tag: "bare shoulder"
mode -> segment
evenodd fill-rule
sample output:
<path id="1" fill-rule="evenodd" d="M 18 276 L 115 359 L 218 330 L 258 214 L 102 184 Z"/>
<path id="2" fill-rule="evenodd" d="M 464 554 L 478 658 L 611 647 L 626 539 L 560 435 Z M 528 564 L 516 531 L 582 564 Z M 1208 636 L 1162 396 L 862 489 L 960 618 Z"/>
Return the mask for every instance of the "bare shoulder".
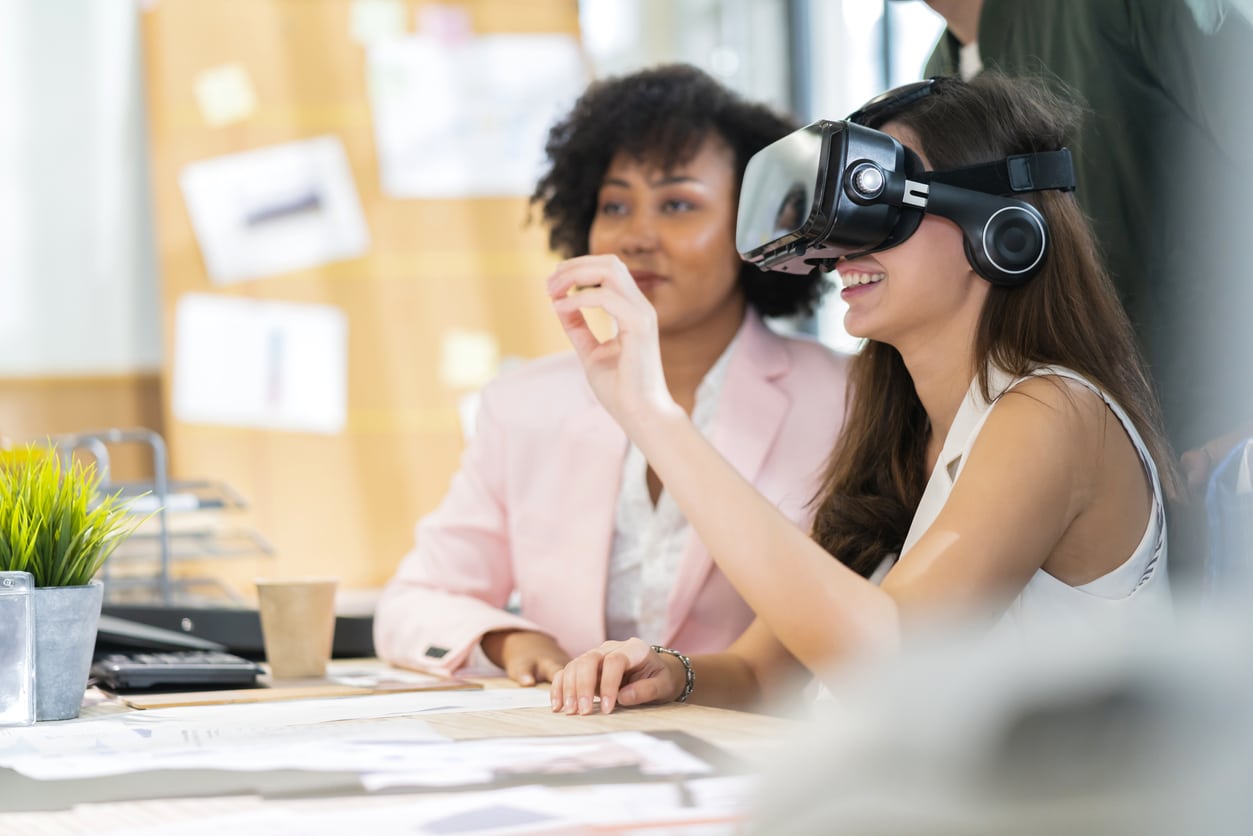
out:
<path id="1" fill-rule="evenodd" d="M 1100 395 L 1081 383 L 1061 376 L 1046 375 L 1023 381 L 1000 397 L 991 411 L 971 451 L 967 469 L 973 473 L 1003 470 L 1020 475 L 1031 474 L 1039 494 L 1033 501 L 1038 509 L 1043 501 L 1065 510 L 1064 517 L 1071 520 L 1089 506 L 1099 481 L 1098 464 L 1102 460 L 1111 418 L 1118 425 Z"/>
<path id="2" fill-rule="evenodd" d="M 1068 438 L 1077 441 L 1100 438 L 1104 431 L 1108 409 L 1101 396 L 1088 387 L 1073 379 L 1056 375 L 1040 375 L 1023 381 L 1000 396 L 988 417 L 986 428 L 999 435 L 1028 435 L 1058 440 Z"/>

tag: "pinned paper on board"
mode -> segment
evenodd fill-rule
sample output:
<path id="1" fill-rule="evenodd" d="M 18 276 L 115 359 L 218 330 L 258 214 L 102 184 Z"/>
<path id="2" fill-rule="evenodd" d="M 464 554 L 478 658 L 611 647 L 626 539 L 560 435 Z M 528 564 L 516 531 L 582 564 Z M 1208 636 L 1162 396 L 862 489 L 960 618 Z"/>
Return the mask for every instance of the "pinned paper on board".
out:
<path id="1" fill-rule="evenodd" d="M 364 45 L 404 35 L 406 30 L 406 8 L 403 0 L 353 0 L 350 9 L 350 30 L 353 40 Z"/>
<path id="2" fill-rule="evenodd" d="M 368 231 L 342 142 L 336 136 L 323 136 L 196 162 L 183 169 L 180 182 L 209 276 L 216 283 L 223 284 L 270 276 L 362 256 L 369 247 Z"/>
<path id="3" fill-rule="evenodd" d="M 245 67 L 237 63 L 233 63 L 205 69 L 197 74 L 193 85 L 195 97 L 205 122 L 211 127 L 219 127 L 245 120 L 254 114 L 257 108 L 257 97 L 250 77 Z"/>
<path id="4" fill-rule="evenodd" d="M 388 40 L 369 48 L 369 83 L 382 187 L 387 196 L 402 198 L 453 198 L 473 196 L 529 196 L 543 168 L 545 139 L 552 123 L 565 113 L 585 87 L 587 75 L 576 40 L 565 35 L 492 35 L 451 42 L 434 36 L 424 35 Z"/>
<path id="5" fill-rule="evenodd" d="M 326 305 L 254 300 L 208 294 L 185 294 L 179 301 L 176 312 L 172 410 L 180 421 L 198 424 L 216 424 L 329 434 L 340 433 L 345 428 L 347 408 L 347 318 L 341 309 Z"/>

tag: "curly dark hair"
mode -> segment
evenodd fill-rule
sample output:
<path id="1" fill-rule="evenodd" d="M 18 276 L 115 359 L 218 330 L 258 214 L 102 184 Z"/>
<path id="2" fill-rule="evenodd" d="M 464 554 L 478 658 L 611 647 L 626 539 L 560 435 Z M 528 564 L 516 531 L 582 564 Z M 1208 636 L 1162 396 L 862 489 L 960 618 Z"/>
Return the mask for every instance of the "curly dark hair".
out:
<path id="1" fill-rule="evenodd" d="M 529 202 L 541 205 L 552 249 L 566 258 L 586 254 L 602 179 L 614 155 L 619 151 L 668 169 L 691 158 L 710 134 L 721 138 L 733 150 L 737 188 L 751 155 L 795 129 L 794 121 L 762 105 L 748 102 L 690 64 L 670 64 L 592 83 L 565 117 L 551 127 L 546 146 L 549 167 L 536 186 Z M 818 270 L 805 277 L 766 272 L 745 261 L 738 280 L 748 303 L 764 316 L 811 314 L 829 284 Z"/>

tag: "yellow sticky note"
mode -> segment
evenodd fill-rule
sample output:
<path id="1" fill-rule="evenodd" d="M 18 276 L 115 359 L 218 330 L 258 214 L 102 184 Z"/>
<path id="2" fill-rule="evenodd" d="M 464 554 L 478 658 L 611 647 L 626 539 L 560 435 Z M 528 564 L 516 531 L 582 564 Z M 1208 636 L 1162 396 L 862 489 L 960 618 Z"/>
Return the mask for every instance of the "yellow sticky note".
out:
<path id="1" fill-rule="evenodd" d="M 478 389 L 488 382 L 497 374 L 499 367 L 499 346 L 495 337 L 488 332 L 453 329 L 443 335 L 440 354 L 439 379 L 448 387 L 458 389 Z"/>
<path id="2" fill-rule="evenodd" d="M 241 64 L 233 63 L 202 70 L 197 76 L 194 83 L 194 92 L 203 117 L 209 126 L 218 127 L 241 121 L 251 116 L 257 109 L 257 97 L 248 72 Z"/>
<path id="3" fill-rule="evenodd" d="M 399 36 L 405 33 L 406 8 L 402 0 L 354 0 L 350 8 L 350 32 L 354 41 L 367 46 L 378 41 Z"/>

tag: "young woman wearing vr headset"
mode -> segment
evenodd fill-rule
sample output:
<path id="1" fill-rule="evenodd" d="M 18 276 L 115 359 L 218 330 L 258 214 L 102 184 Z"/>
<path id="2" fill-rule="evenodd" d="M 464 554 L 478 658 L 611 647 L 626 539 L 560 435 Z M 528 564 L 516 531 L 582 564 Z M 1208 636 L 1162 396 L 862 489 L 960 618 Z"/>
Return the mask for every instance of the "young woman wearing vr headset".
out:
<path id="1" fill-rule="evenodd" d="M 737 238 L 742 256 L 761 265 L 802 274 L 835 263 L 849 307 L 845 328 L 866 341 L 850 370 L 850 407 L 843 433 L 830 457 L 811 539 L 795 529 L 705 442 L 669 396 L 658 355 L 655 317 L 629 275 L 598 258 L 575 258 L 560 265 L 549 280 L 548 293 L 595 392 L 646 456 L 725 573 L 758 615 L 728 652 L 691 658 L 641 641 L 610 642 L 575 659 L 553 680 L 553 709 L 579 714 L 626 705 L 688 699 L 714 705 L 751 706 L 791 675 L 825 671 L 844 656 L 889 649 L 933 619 L 985 619 L 991 633 L 1130 630 L 1168 609 L 1164 503 L 1178 486 L 1154 397 L 1130 330 L 1073 194 L 1065 143 L 1078 124 L 1079 112 L 1038 83 L 985 75 L 970 81 L 938 79 L 887 93 L 845 122 L 813 125 L 759 152 L 745 173 Z M 616 337 L 598 342 L 578 309 L 601 307 L 618 322 Z"/>

